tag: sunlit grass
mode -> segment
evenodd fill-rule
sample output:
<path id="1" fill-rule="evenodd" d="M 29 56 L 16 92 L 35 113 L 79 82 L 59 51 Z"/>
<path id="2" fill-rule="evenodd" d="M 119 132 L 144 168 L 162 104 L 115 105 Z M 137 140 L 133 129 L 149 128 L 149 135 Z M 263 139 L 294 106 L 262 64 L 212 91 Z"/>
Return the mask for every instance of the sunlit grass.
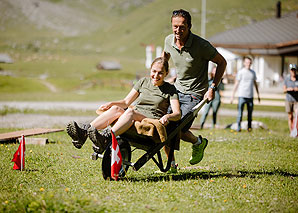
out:
<path id="1" fill-rule="evenodd" d="M 18 146 L 12 143 L 0 144 L 0 212 L 170 212 L 174 211 L 181 212 L 298 212 L 297 155 L 297 139 L 289 138 L 287 120 L 270 118 L 253 118 L 268 125 L 269 130 L 254 130 L 250 134 L 246 131 L 238 133 L 229 129 L 193 131 L 208 138 L 209 142 L 203 161 L 192 167 L 188 162 L 191 152 L 191 144 L 181 143 L 181 150 L 176 153 L 176 161 L 181 169 L 177 175 L 156 174 L 157 167 L 151 160 L 137 172 L 130 169 L 125 179 L 118 182 L 104 181 L 101 175 L 101 160 L 91 162 L 90 157 L 92 150 L 90 140 L 80 151 L 74 148 L 65 132 L 43 135 L 48 138 L 50 143 L 45 146 L 26 145 L 26 163 L 25 172 L 13 171 L 11 159 Z M 48 29 L 37 29 L 22 20 L 19 24 L 13 19 L 9 20 L 0 33 L 0 51 L 9 54 L 14 60 L 14 64 L 0 64 L 0 70 L 10 72 L 12 76 L 0 76 L 0 101 L 105 101 L 123 98 L 131 88 L 131 84 L 137 75 L 143 76 L 146 72 L 145 65 L 145 44 L 163 45 L 164 37 L 171 32 L 169 18 L 172 10 L 182 7 L 192 12 L 193 22 L 192 32 L 200 34 L 200 6 L 197 1 L 183 2 L 175 0 L 170 4 L 165 1 L 154 1 L 148 6 L 135 10 L 124 11 L 118 8 L 113 9 L 100 1 L 91 1 L 82 8 L 83 1 L 62 3 L 82 9 L 95 19 L 105 19 L 110 28 L 103 28 L 93 33 L 79 37 L 67 37 Z M 207 8 L 208 25 L 206 30 L 208 37 L 217 33 L 255 21 L 275 16 L 275 2 L 265 1 L 254 1 L 244 7 L 241 1 L 220 2 L 216 1 L 208 1 Z M 6 108 L 0 111 L 1 116 L 11 113 L 40 113 L 54 115 L 90 115 L 95 112 L 68 111 L 21 110 Z M 115 60 L 120 62 L 123 68 L 121 71 L 97 71 L 96 64 L 103 60 Z M 297 7 L 295 1 L 290 0 L 283 3 L 286 12 L 293 10 Z M 221 125 L 235 122 L 236 118 L 223 116 L 218 118 Z M 263 107 L 255 106 L 255 110 L 285 111 L 280 107 Z M 52 91 L 43 83 L 47 82 L 54 86 L 58 91 Z M 142 153 L 136 149 L 133 153 L 133 161 Z M 20 129 L 0 129 L 1 133 Z M 235 104 L 221 107 L 236 109 Z M 51 0 L 59 5 L 61 0 Z"/>
<path id="2" fill-rule="evenodd" d="M 16 63 L 12 64 L 4 64 L 0 67 L 11 74 L 11 76 L 1 76 L 0 81 L 0 100 L 5 101 L 51 101 L 55 100 L 60 101 L 76 101 L 80 100 L 85 101 L 111 100 L 114 98 L 122 98 L 131 88 L 135 79 L 139 76 L 143 76 L 146 72 L 142 69 L 139 61 L 123 58 L 123 70 L 107 71 L 97 70 L 96 65 L 101 61 L 94 55 L 89 56 L 59 55 L 40 56 L 36 54 L 30 54 L 29 56 L 25 54 L 18 54 Z M 64 63 L 60 61 L 65 61 Z"/>
<path id="3" fill-rule="evenodd" d="M 65 132 L 42 135 L 48 138 L 50 143 L 45 146 L 31 145 L 26 145 L 26 169 L 22 172 L 12 170 L 13 163 L 10 162 L 19 144 L 0 144 L 0 153 L 1 180 L 0 189 L 0 211 L 72 211 L 99 211 L 120 212 L 127 211 L 131 212 L 157 211 L 161 212 L 176 211 L 182 212 L 205 211 L 242 211 L 249 212 L 286 211 L 294 212 L 298 210 L 297 201 L 297 175 L 298 147 L 296 139 L 288 137 L 287 121 L 276 119 L 260 119 L 266 123 L 270 130 L 254 130 L 250 133 L 244 130 L 240 133 L 230 130 L 206 130 L 194 132 L 208 138 L 209 144 L 206 150 L 204 159 L 197 165 L 191 166 L 188 162 L 191 152 L 191 145 L 181 141 L 181 150 L 176 152 L 176 160 L 180 168 L 179 173 L 174 175 L 160 174 L 154 173 L 158 169 L 151 160 L 138 171 L 128 170 L 127 178 L 118 182 L 104 181 L 101 175 L 101 160 L 93 161 L 89 158 L 92 152 L 91 141 L 87 141 L 84 147 L 80 151 L 74 148 Z M 142 152 L 137 150 L 133 152 L 133 160 L 137 159 Z M 234 118 L 223 118 L 222 122 L 228 122 Z M 276 127 L 277 122 L 280 127 Z"/>

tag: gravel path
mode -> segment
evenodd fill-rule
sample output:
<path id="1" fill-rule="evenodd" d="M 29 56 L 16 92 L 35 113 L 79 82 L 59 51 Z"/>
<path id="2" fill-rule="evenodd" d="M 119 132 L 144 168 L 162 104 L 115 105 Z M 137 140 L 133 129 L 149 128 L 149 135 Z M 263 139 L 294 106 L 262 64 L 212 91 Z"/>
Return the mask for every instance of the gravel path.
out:
<path id="1" fill-rule="evenodd" d="M 101 105 L 106 102 L 21 102 L 16 101 L 12 102 L 0 102 L 0 109 L 4 108 L 6 106 L 10 108 L 13 108 L 21 110 L 27 109 L 42 110 L 73 110 L 94 110 L 94 111 Z"/>
<path id="2" fill-rule="evenodd" d="M 94 116 L 55 116 L 40 114 L 23 114 L 18 113 L 14 114 L 10 114 L 3 116 L 0 117 L 0 128 L 65 128 L 66 124 L 70 121 L 74 120 L 80 122 L 91 122 L 94 118 Z"/>
<path id="3" fill-rule="evenodd" d="M 89 122 L 93 120 L 96 116 L 55 116 L 43 114 L 28 114 L 17 113 L 13 114 L 8 114 L 0 117 L 0 128 L 35 128 L 39 127 L 48 128 L 64 128 L 67 123 L 72 120 L 75 120 L 79 122 Z M 0 102 L 0 109 L 3 109 L 5 107 L 9 107 L 18 109 L 22 110 L 26 109 L 45 110 L 95 110 L 105 102 Z M 253 114 L 254 118 L 261 117 L 271 117 L 283 119 L 287 119 L 287 114 L 284 112 L 274 112 L 254 111 Z M 236 110 L 223 109 L 219 109 L 218 116 L 224 115 L 225 116 L 234 116 L 236 120 L 237 113 Z M 244 113 L 244 117 L 246 120 L 246 110 Z"/>
<path id="4" fill-rule="evenodd" d="M 64 128 L 69 121 L 74 120 L 81 122 L 90 122 L 95 118 L 95 114 L 92 116 L 58 116 L 42 114 L 34 114 L 12 113 L 14 114 L 9 114 L 0 117 L 0 128 L 35 128 L 39 127 L 46 128 L 54 128 L 52 127 L 60 128 Z M 0 110 L 6 107 L 13 108 L 20 110 L 30 109 L 39 110 L 83 110 L 81 111 L 88 110 L 96 110 L 100 105 L 105 102 L 0 102 Z"/>

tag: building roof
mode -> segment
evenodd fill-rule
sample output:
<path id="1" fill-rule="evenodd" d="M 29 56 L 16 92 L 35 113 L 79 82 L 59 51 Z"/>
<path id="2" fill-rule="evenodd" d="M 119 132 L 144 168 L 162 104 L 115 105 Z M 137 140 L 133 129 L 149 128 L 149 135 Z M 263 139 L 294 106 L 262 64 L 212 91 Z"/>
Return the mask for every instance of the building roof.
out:
<path id="1" fill-rule="evenodd" d="M 254 23 L 248 25 L 223 32 L 211 37 L 208 39 L 214 46 L 226 48 L 231 51 L 238 53 L 249 54 L 283 55 L 298 55 L 298 11 L 294 11 L 296 12 L 289 13 L 285 15 L 280 18 L 272 18 L 262 21 Z"/>

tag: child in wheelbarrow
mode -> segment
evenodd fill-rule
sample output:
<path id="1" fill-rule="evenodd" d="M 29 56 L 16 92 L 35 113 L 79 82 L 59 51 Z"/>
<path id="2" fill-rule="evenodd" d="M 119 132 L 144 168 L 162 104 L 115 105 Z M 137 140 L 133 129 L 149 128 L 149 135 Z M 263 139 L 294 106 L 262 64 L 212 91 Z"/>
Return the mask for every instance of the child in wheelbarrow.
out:
<path id="1" fill-rule="evenodd" d="M 83 146 L 88 136 L 93 143 L 94 150 L 99 153 L 103 153 L 109 143 L 112 139 L 110 129 L 106 128 L 112 123 L 116 121 L 111 129 L 116 136 L 120 135 L 129 129 L 135 121 L 141 121 L 146 118 L 158 119 L 163 125 L 167 125 L 171 121 L 176 121 L 180 120 L 181 116 L 179 102 L 177 92 L 175 86 L 169 83 L 164 81 L 169 71 L 168 61 L 161 57 L 154 59 L 151 65 L 150 77 L 144 77 L 137 82 L 129 93 L 124 99 L 103 104 L 99 109 L 104 112 L 88 124 L 79 124 L 74 121 L 70 122 L 67 126 L 67 132 L 72 139 L 75 147 L 79 149 Z M 171 164 L 173 170 L 177 170 L 174 159 Z M 136 100 L 136 105 L 132 108 L 128 107 Z M 169 105 L 172 109 L 172 113 L 167 113 Z M 101 132 L 97 131 L 99 130 L 104 130 Z"/>

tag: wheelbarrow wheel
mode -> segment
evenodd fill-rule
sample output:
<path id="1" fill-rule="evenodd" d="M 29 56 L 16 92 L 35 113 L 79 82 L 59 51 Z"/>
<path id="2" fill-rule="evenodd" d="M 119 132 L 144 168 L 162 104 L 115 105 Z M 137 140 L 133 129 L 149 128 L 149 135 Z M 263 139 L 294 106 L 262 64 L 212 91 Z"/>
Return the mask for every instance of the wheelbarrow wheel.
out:
<path id="1" fill-rule="evenodd" d="M 107 180 L 113 180 L 111 177 L 111 144 L 106 150 L 103 157 L 102 164 L 102 174 L 104 179 Z M 130 162 L 131 160 L 131 148 L 128 142 L 120 138 L 117 138 L 122 158 L 122 162 L 125 161 Z M 129 166 L 122 163 L 122 167 L 119 173 L 119 177 L 121 178 L 125 176 Z"/>

